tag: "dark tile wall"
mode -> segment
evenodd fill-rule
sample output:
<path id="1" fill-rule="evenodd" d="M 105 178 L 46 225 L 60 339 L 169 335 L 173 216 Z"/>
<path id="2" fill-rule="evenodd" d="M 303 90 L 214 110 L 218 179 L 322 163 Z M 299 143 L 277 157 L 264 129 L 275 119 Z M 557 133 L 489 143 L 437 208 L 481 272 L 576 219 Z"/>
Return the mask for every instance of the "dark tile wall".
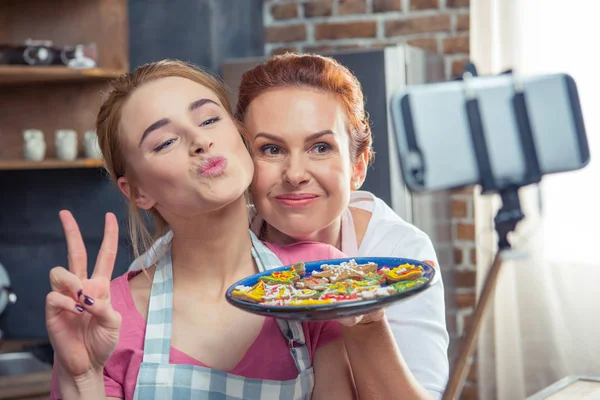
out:
<path id="1" fill-rule="evenodd" d="M 262 56 L 264 53 L 262 0 L 137 0 L 129 0 L 130 46 L 130 64 L 132 69 L 142 64 L 166 58 L 174 58 L 189 61 L 218 73 L 224 60 L 231 58 Z"/>
<path id="2" fill-rule="evenodd" d="M 125 199 L 101 169 L 64 169 L 66 170 L 0 171 L 0 262 L 8 272 L 14 290 L 18 297 L 17 303 L 8 306 L 0 318 L 0 327 L 8 338 L 46 338 L 44 307 L 45 296 L 50 289 L 48 275 L 50 268 L 59 265 L 67 267 L 67 248 L 58 214 L 61 209 L 68 209 L 73 213 L 80 227 L 88 253 L 88 271 L 92 270 L 102 240 L 105 212 L 114 212 L 118 217 L 120 229 L 120 242 L 114 277 L 124 273 L 132 259 L 132 252 L 128 237 L 126 219 L 127 211 Z"/>

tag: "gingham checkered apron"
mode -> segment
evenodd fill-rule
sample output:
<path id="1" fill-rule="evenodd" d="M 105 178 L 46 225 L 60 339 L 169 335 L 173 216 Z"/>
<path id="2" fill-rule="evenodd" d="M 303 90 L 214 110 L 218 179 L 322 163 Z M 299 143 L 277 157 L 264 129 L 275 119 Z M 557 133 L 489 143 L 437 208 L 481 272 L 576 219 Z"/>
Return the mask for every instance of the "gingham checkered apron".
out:
<path id="1" fill-rule="evenodd" d="M 173 285 L 171 254 L 169 249 L 157 264 L 150 297 L 144 347 L 144 353 L 138 376 L 134 396 L 135 400 L 177 400 L 190 399 L 235 400 L 310 399 L 314 385 L 314 378 L 308 349 L 306 345 L 302 326 L 299 322 L 291 321 L 277 320 L 282 332 L 289 342 L 291 354 L 300 373 L 296 379 L 285 381 L 250 379 L 206 367 L 180 364 L 169 364 L 171 341 Z M 260 272 L 283 265 L 279 259 L 250 232 L 253 244 L 252 254 Z"/>

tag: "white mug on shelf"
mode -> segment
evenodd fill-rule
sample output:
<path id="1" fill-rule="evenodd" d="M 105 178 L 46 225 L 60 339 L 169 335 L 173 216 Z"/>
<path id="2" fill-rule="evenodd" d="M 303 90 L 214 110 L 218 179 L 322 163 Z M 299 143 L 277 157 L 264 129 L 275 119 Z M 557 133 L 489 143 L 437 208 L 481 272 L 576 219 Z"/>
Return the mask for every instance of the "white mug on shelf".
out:
<path id="1" fill-rule="evenodd" d="M 22 133 L 24 142 L 23 145 L 23 156 L 25 160 L 34 161 L 40 161 L 45 158 L 46 150 L 46 144 L 44 135 L 42 131 L 37 129 L 25 129 Z"/>
<path id="2" fill-rule="evenodd" d="M 77 140 L 77 134 L 74 130 L 64 129 L 60 129 L 55 132 L 55 147 L 56 155 L 58 159 L 68 161 L 72 161 L 76 159 L 78 151 Z"/>
<path id="3" fill-rule="evenodd" d="M 84 133 L 83 142 L 84 152 L 86 157 L 93 159 L 101 159 L 102 157 L 98 142 L 98 138 L 95 130 L 89 130 Z"/>

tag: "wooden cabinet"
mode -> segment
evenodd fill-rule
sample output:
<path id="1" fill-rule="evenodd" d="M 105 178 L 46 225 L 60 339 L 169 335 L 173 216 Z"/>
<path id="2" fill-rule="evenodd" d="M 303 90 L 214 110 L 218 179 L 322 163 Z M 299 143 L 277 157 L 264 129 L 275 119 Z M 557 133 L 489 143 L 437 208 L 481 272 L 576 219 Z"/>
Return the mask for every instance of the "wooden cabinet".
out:
<path id="1" fill-rule="evenodd" d="M 0 43 L 18 44 L 28 39 L 41 40 L 51 40 L 57 46 L 95 43 L 98 51 L 98 66 L 92 69 L 72 69 L 61 67 L 0 66 L 0 169 L 71 168 L 97 167 L 102 165 L 102 161 L 79 159 L 72 162 L 55 160 L 54 133 L 57 129 L 73 129 L 79 133 L 79 157 L 83 157 L 83 131 L 94 129 L 96 116 L 101 102 L 102 91 L 106 86 L 107 81 L 129 70 L 128 25 L 127 0 L 2 0 L 0 4 Z M 44 132 L 47 146 L 46 158 L 43 162 L 23 161 L 23 142 L 22 133 L 23 129 L 38 129 Z"/>

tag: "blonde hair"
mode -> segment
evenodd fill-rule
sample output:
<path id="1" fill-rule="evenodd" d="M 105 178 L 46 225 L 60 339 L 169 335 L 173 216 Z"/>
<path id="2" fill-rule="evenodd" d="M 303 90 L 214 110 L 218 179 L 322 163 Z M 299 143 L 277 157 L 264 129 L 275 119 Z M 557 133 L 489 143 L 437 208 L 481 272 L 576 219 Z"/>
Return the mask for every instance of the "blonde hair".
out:
<path id="1" fill-rule="evenodd" d="M 197 83 L 209 89 L 216 94 L 221 104 L 233 120 L 233 113 L 228 100 L 226 88 L 218 78 L 192 64 L 177 60 L 169 59 L 146 64 L 137 68 L 134 72 L 125 74 L 111 82 L 110 87 L 100 108 L 96 123 L 99 145 L 103 155 L 106 169 L 115 184 L 120 177 L 126 177 L 130 185 L 129 208 L 129 232 L 135 258 L 149 249 L 154 242 L 168 230 L 168 224 L 155 208 L 143 213 L 132 200 L 138 196 L 134 172 L 127 168 L 127 161 L 124 155 L 121 140 L 120 124 L 123 106 L 135 90 L 146 83 L 168 77 L 177 77 L 184 78 Z M 144 221 L 148 213 L 155 231 L 151 235 Z"/>

